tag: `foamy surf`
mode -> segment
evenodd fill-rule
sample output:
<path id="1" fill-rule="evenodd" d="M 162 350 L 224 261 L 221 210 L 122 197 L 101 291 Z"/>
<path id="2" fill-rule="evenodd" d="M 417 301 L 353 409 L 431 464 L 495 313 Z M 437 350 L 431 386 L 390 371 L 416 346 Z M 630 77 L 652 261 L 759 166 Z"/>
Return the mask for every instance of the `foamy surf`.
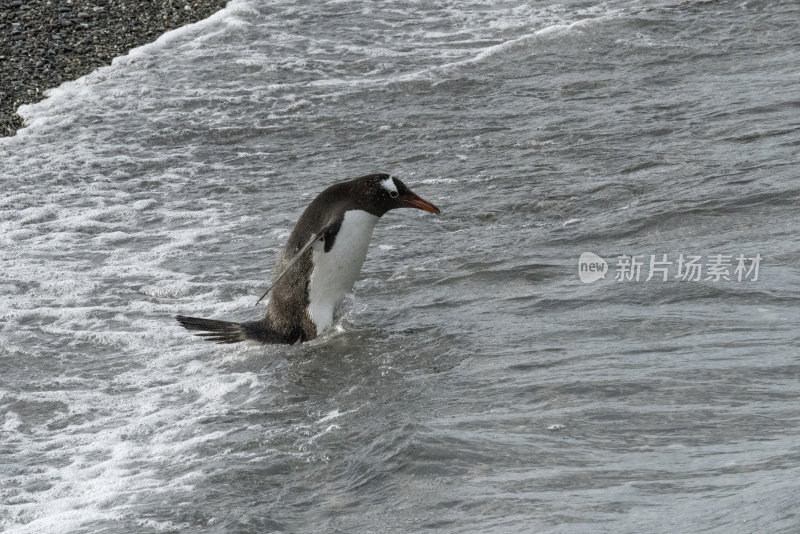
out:
<path id="1" fill-rule="evenodd" d="M 555 531 L 603 527 L 613 532 L 657 531 L 669 522 L 675 532 L 757 530 L 794 531 L 798 476 L 790 455 L 795 440 L 797 296 L 796 183 L 793 143 L 795 4 L 665 3 L 648 6 L 622 1 L 597 6 L 439 3 L 435 6 L 359 2 L 239 4 L 243 9 L 164 39 L 57 92 L 26 115 L 34 124 L 0 143 L 4 192 L 0 199 L 0 433 L 4 484 L 0 491 L 0 529 L 13 532 L 294 531 Z M 443 209 L 442 218 L 390 213 L 378 224 L 360 278 L 331 329 L 311 343 L 288 347 L 218 346 L 194 338 L 173 320 L 177 314 L 250 321 L 264 311 L 254 305 L 295 220 L 316 194 L 335 181 L 374 171 L 391 171 Z M 679 256 L 700 253 L 763 255 L 757 282 L 675 280 Z M 583 283 L 577 265 L 587 251 L 609 263 L 604 281 Z M 644 261 L 639 280 L 614 280 L 623 253 Z M 647 278 L 650 259 L 674 260 L 669 279 Z"/>
<path id="2" fill-rule="evenodd" d="M 46 98 L 38 102 L 20 106 L 17 112 L 25 120 L 24 127 L 18 131 L 17 136 L 25 137 L 35 131 L 56 128 L 60 125 L 65 126 L 70 123 L 70 114 L 68 110 L 91 103 L 93 98 L 93 87 L 117 76 L 124 77 L 128 67 L 134 63 L 156 55 L 161 51 L 168 50 L 179 53 L 190 54 L 191 49 L 202 45 L 202 41 L 224 32 L 226 27 L 244 24 L 242 18 L 255 13 L 252 3 L 247 0 L 230 0 L 224 9 L 218 11 L 206 19 L 164 33 L 153 42 L 132 49 L 126 54 L 115 58 L 109 66 L 99 68 L 91 73 L 74 80 L 65 82 L 58 87 L 45 91 Z M 0 145 L 11 142 L 9 138 L 0 138 Z"/>

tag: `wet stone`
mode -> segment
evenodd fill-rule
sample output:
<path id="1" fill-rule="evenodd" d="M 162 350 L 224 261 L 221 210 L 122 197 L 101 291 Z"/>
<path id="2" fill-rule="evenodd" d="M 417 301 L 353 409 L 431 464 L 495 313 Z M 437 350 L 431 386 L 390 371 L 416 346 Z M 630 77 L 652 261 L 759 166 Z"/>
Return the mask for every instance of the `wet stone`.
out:
<path id="1" fill-rule="evenodd" d="M 185 10 L 186 3 L 157 0 L 138 0 L 134 2 L 115 2 L 92 0 L 34 1 L 10 0 L 0 9 L 0 75 L 0 136 L 13 135 L 22 125 L 22 119 L 15 113 L 18 106 L 41 100 L 46 89 L 57 86 L 64 81 L 75 79 L 111 62 L 113 58 L 125 53 L 132 48 L 151 42 L 164 32 L 204 19 L 225 6 L 227 0 L 203 0 L 192 3 L 192 9 Z"/>

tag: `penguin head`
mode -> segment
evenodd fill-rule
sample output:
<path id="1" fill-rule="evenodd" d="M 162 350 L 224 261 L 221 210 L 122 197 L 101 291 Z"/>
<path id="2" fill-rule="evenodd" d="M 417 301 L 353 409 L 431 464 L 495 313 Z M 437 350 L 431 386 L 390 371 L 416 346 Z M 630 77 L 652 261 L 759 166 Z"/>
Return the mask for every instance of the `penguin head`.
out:
<path id="1" fill-rule="evenodd" d="M 353 180 L 354 191 L 365 210 L 379 217 L 392 209 L 405 208 L 415 208 L 436 214 L 440 213 L 439 208 L 415 194 L 399 179 L 388 174 L 383 173 L 364 176 Z"/>

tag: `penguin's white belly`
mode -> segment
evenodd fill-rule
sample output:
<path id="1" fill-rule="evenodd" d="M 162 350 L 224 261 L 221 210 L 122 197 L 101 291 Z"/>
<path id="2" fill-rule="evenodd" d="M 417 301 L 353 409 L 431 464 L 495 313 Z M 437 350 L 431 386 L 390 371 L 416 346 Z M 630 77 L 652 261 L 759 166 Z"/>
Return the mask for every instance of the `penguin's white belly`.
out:
<path id="1" fill-rule="evenodd" d="M 325 243 L 318 241 L 312 246 L 313 266 L 309 283 L 309 301 L 308 312 L 315 325 L 318 334 L 333 322 L 333 314 L 338 303 L 345 294 L 351 290 L 359 274 L 367 253 L 374 227 L 379 218 L 365 211 L 359 210 L 351 210 L 346 212 L 332 247 L 328 252 L 324 252 Z"/>

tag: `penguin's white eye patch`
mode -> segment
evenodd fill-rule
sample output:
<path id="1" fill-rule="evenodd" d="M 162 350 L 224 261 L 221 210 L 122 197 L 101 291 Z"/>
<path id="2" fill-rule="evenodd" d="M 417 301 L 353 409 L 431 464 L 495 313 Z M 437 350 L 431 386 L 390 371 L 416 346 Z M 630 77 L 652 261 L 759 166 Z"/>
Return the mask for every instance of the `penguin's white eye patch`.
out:
<path id="1" fill-rule="evenodd" d="M 395 198 L 399 194 L 395 183 L 391 176 L 386 179 L 380 182 L 381 186 L 390 193 L 390 197 Z"/>

